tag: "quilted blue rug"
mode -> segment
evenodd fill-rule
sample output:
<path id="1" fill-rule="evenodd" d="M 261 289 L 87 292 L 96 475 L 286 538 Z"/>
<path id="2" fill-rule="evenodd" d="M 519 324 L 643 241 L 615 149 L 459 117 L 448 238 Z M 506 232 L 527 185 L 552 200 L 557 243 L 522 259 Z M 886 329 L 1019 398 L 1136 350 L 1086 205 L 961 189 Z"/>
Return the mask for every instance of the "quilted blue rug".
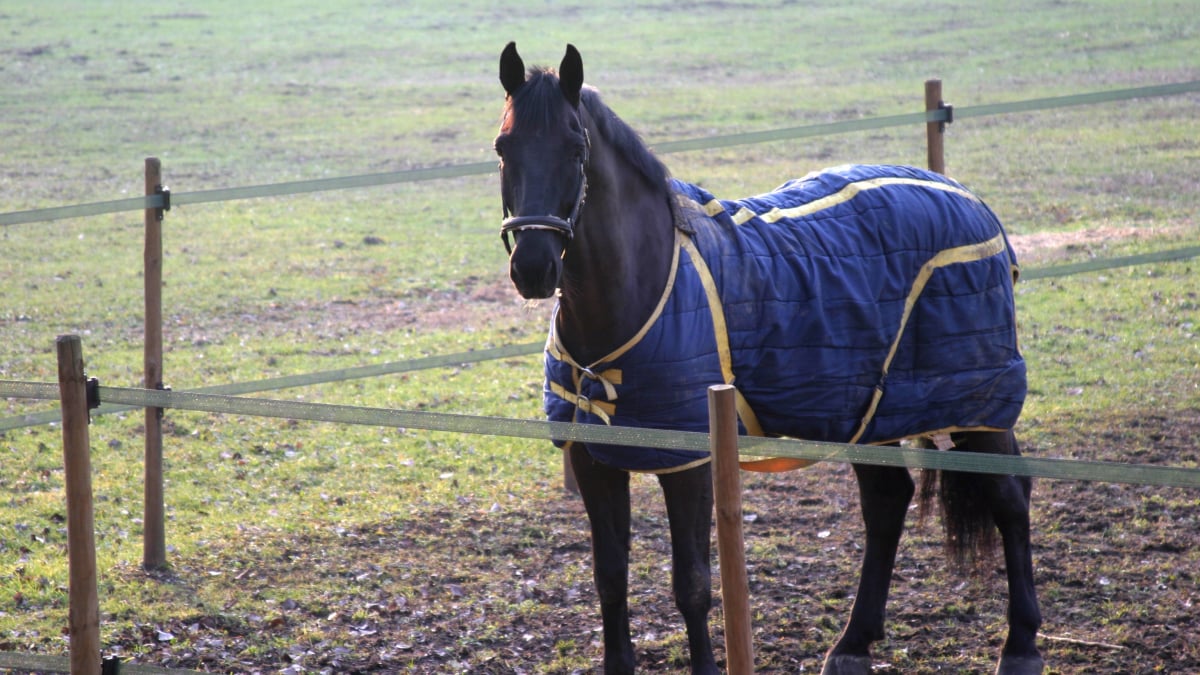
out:
<path id="1" fill-rule="evenodd" d="M 1026 390 L 1025 365 L 1018 350 L 1012 286 L 1016 260 L 995 215 L 973 194 L 945 176 L 909 167 L 854 165 L 825 170 L 788 183 L 768 194 L 735 201 L 718 200 L 699 186 L 673 181 L 680 205 L 677 257 L 658 312 L 633 340 L 596 364 L 576 364 L 551 328 L 545 357 L 545 407 L 550 420 L 707 432 L 707 387 L 731 382 L 740 393 L 739 412 L 745 432 L 840 442 L 879 443 L 962 430 L 1011 428 L 1019 416 Z M 707 453 L 589 444 L 588 449 L 599 461 L 628 470 L 658 472 L 682 469 L 708 460 Z"/>

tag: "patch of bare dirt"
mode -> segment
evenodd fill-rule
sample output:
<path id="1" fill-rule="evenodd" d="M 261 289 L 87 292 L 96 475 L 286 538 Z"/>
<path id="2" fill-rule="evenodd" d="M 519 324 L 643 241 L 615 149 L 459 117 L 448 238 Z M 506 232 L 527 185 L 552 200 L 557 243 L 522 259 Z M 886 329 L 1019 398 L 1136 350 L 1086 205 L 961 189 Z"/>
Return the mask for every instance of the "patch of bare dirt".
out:
<path id="1" fill-rule="evenodd" d="M 321 328 L 330 329 L 385 331 L 415 328 L 434 330 L 479 328 L 485 325 L 498 326 L 538 325 L 548 319 L 553 302 L 530 302 L 520 298 L 509 280 L 502 278 L 487 280 L 469 277 L 449 289 L 414 289 L 397 298 L 375 298 L 351 302 L 346 301 L 327 304 L 319 311 Z M 312 308 L 300 305 L 287 309 L 294 313 L 290 320 L 309 321 L 313 315 Z"/>
<path id="2" fill-rule="evenodd" d="M 357 334 L 382 333 L 409 330 L 434 331 L 442 330 L 523 329 L 547 325 L 554 301 L 531 302 L 521 298 L 506 278 L 485 279 L 468 277 L 447 288 L 414 288 L 398 295 L 382 293 L 348 300 L 318 301 L 307 299 L 277 301 L 206 321 L 202 326 L 179 325 L 171 328 L 177 339 L 194 342 L 223 339 L 227 331 L 252 330 L 264 335 L 308 335 L 319 339 Z"/>
<path id="3" fill-rule="evenodd" d="M 1155 239 L 1178 232 L 1178 228 L 1116 227 L 1101 227 L 1088 229 L 1062 232 L 1043 232 L 1021 235 L 1013 234 L 1009 235 L 1009 241 L 1022 265 L 1046 264 L 1063 259 L 1069 255 L 1085 248 L 1102 248 L 1109 244 L 1134 239 Z"/>

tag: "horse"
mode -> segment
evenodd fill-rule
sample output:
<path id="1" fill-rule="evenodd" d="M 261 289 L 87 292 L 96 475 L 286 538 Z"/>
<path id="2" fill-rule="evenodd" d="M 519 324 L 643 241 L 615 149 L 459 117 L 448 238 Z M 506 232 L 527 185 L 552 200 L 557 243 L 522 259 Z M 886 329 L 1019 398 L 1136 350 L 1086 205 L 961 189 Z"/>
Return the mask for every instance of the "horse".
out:
<path id="1" fill-rule="evenodd" d="M 1025 367 L 1017 346 L 1013 289 L 1018 267 L 998 218 L 972 193 L 947 177 L 909 167 L 851 166 L 810 174 L 766 195 L 734 201 L 718 200 L 702 188 L 673 179 L 665 166 L 584 80 L 581 54 L 570 44 L 558 68 L 527 68 L 513 42 L 500 55 L 499 74 L 506 96 L 495 148 L 500 160 L 501 228 L 512 283 L 524 299 L 557 298 L 546 346 L 544 402 L 550 420 L 707 431 L 706 388 L 727 382 L 736 386 L 740 432 L 854 443 L 934 442 L 945 450 L 1019 455 L 1013 428 L 1026 394 Z M 634 672 L 627 591 L 630 538 L 630 470 L 656 473 L 665 499 L 672 547 L 672 591 L 686 628 L 691 673 L 718 673 L 707 621 L 711 608 L 712 478 L 708 453 L 555 441 L 568 455 L 591 527 L 594 581 L 602 615 L 604 673 Z M 996 669 L 1006 675 L 1040 673 L 1044 667 L 1035 640 L 1041 620 L 1033 579 L 1029 513 L 1031 481 L 1025 477 L 926 471 L 921 494 L 939 496 L 948 552 L 959 562 L 994 548 L 999 530 L 1009 591 L 1008 632 Z M 855 464 L 866 537 L 859 583 L 847 624 L 824 658 L 825 675 L 870 674 L 870 644 L 884 637 L 885 604 L 906 513 L 917 487 L 906 468 Z M 763 469 L 792 468 L 768 458 Z"/>

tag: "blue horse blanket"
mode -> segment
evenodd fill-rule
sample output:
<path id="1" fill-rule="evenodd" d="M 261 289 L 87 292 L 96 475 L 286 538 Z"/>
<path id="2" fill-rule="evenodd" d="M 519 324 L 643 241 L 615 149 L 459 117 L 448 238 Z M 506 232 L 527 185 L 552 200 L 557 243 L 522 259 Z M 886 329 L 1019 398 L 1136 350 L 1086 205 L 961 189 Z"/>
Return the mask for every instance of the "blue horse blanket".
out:
<path id="1" fill-rule="evenodd" d="M 679 206 L 678 241 L 671 277 L 657 311 L 634 339 L 597 363 L 577 364 L 552 329 L 546 347 L 544 401 L 549 420 L 703 432 L 708 430 L 707 387 L 726 382 L 737 387 L 743 432 L 839 442 L 880 443 L 965 430 L 1004 430 L 1015 425 L 1026 394 L 1025 364 L 1018 350 L 1013 293 L 1016 259 L 996 216 L 971 191 L 941 175 L 909 167 L 852 165 L 813 173 L 767 194 L 735 201 L 718 200 L 701 187 L 672 180 Z M 627 470 L 657 472 L 679 470 L 707 461 L 709 454 L 589 443 L 588 450 L 597 460 Z"/>

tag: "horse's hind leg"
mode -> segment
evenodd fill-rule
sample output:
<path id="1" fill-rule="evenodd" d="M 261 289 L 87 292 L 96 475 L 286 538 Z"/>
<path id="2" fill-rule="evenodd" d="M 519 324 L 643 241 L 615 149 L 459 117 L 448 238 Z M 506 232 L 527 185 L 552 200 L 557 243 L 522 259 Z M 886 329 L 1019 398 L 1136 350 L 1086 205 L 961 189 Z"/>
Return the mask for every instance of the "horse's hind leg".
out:
<path id="1" fill-rule="evenodd" d="M 719 673 L 714 659 L 708 627 L 708 618 L 711 607 L 711 542 L 713 499 L 711 465 L 706 464 L 696 468 L 658 476 L 666 502 L 671 534 L 672 550 L 673 588 L 676 604 L 684 618 L 687 631 L 692 672 L 706 675 Z"/>
<path id="2" fill-rule="evenodd" d="M 581 444 L 574 444 L 571 451 L 571 458 L 579 490 L 589 517 L 592 533 L 593 567 L 594 580 L 601 606 L 604 646 L 604 672 L 608 675 L 633 674 L 635 660 L 630 634 L 630 622 L 627 596 L 630 541 L 630 498 L 628 473 L 597 463 Z"/>
<path id="3" fill-rule="evenodd" d="M 866 532 L 866 542 L 858 590 L 852 609 L 850 619 L 834 647 L 827 653 L 822 675 L 868 675 L 871 671 L 870 643 L 884 637 L 885 608 L 896 555 L 908 507 L 915 490 L 913 480 L 905 468 L 861 465 L 854 465 L 859 485 L 862 511 Z"/>
<path id="4" fill-rule="evenodd" d="M 981 476 L 983 493 L 991 509 L 994 521 L 1000 532 L 1003 544 L 1009 595 L 1008 621 L 1009 631 L 996 671 L 1000 675 L 1035 675 L 1042 672 L 1044 664 L 1035 642 L 1041 619 L 1033 577 L 1029 513 L 1031 489 L 1031 478 L 997 475 Z M 967 434 L 967 447 L 970 451 L 1009 455 L 1020 455 L 1014 433 L 1009 432 L 980 432 Z"/>

